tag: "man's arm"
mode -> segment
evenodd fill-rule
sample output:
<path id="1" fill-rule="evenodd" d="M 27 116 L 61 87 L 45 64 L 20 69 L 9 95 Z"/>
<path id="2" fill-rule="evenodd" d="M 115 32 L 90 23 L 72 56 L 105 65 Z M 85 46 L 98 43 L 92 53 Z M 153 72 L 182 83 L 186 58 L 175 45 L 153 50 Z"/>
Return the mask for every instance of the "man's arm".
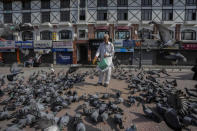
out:
<path id="1" fill-rule="evenodd" d="M 95 64 L 96 61 L 99 55 L 100 55 L 101 46 L 101 44 L 97 50 L 96 54 L 93 60 L 93 64 Z"/>

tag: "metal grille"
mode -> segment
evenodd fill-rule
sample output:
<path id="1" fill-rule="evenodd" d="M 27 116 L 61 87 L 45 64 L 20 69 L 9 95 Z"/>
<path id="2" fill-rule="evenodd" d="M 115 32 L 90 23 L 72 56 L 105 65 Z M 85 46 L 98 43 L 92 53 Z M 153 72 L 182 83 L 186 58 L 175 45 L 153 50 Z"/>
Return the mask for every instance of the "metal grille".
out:
<path id="1" fill-rule="evenodd" d="M 97 0 L 97 7 L 107 7 L 108 5 L 107 4 L 107 0 Z"/>
<path id="2" fill-rule="evenodd" d="M 42 31 L 41 33 L 40 31 L 40 36 L 41 40 L 52 40 L 52 32 L 50 31 Z"/>
<path id="3" fill-rule="evenodd" d="M 29 40 L 33 40 L 33 32 L 29 31 L 26 31 L 22 32 L 22 40 L 25 41 Z"/>
<path id="4" fill-rule="evenodd" d="M 63 22 L 70 21 L 70 11 L 61 11 L 60 14 L 60 21 Z"/>
<path id="5" fill-rule="evenodd" d="M 60 0 L 60 8 L 70 8 L 70 0 Z"/>
<path id="6" fill-rule="evenodd" d="M 3 2 L 3 6 L 4 10 L 12 10 L 12 2 Z"/>
<path id="7" fill-rule="evenodd" d="M 81 20 L 85 20 L 85 10 L 80 10 L 80 14 L 79 19 Z"/>
<path id="8" fill-rule="evenodd" d="M 162 12 L 162 20 L 166 21 L 170 21 L 173 20 L 173 10 L 171 9 L 164 9 Z"/>
<path id="9" fill-rule="evenodd" d="M 44 9 L 50 9 L 50 0 L 41 0 L 41 8 Z"/>
<path id="10" fill-rule="evenodd" d="M 41 19 L 42 23 L 46 22 L 50 22 L 50 12 L 42 12 L 41 15 Z"/>
<path id="11" fill-rule="evenodd" d="M 97 10 L 97 20 L 107 20 L 107 10 Z"/>
<path id="12" fill-rule="evenodd" d="M 7 13 L 5 14 L 4 15 L 4 23 L 12 23 L 12 13 Z"/>
<path id="13" fill-rule="evenodd" d="M 25 23 L 31 23 L 31 13 L 23 13 L 23 15 L 22 22 Z"/>
<path id="14" fill-rule="evenodd" d="M 117 0 L 117 6 L 119 7 L 123 7 L 128 6 L 128 0 Z"/>
<path id="15" fill-rule="evenodd" d="M 185 19 L 188 21 L 192 21 L 196 20 L 196 9 L 188 9 L 187 8 L 186 13 L 185 17 L 186 15 Z"/>
<path id="16" fill-rule="evenodd" d="M 22 9 L 25 10 L 30 10 L 31 8 L 31 1 L 22 1 Z"/>
<path id="17" fill-rule="evenodd" d="M 141 19 L 144 20 L 152 20 L 152 10 L 150 9 L 142 9 L 141 12 Z"/>
<path id="18" fill-rule="evenodd" d="M 128 10 L 126 9 L 121 9 L 123 10 L 118 10 L 117 17 L 118 20 L 128 20 Z"/>

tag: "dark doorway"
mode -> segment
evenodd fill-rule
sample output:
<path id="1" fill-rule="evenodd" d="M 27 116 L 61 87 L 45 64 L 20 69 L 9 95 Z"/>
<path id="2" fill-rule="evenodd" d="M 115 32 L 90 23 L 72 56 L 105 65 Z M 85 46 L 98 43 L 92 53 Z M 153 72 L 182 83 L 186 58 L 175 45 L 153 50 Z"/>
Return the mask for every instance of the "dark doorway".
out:
<path id="1" fill-rule="evenodd" d="M 77 47 L 77 58 L 78 56 L 77 61 L 78 59 L 77 63 L 80 64 L 88 64 L 88 48 L 87 44 L 78 44 Z"/>

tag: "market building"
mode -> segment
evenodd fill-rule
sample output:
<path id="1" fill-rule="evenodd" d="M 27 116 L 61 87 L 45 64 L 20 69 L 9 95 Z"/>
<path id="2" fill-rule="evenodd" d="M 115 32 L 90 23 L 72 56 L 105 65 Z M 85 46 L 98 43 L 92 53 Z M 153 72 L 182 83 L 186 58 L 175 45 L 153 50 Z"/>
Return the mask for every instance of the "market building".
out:
<path id="1" fill-rule="evenodd" d="M 164 25 L 171 30 L 172 37 L 178 41 L 182 41 L 182 49 L 180 50 L 176 48 L 172 49 L 165 49 L 174 52 L 180 51 L 188 57 L 188 62 L 180 64 L 187 65 L 191 65 L 195 63 L 197 46 L 196 32 L 197 30 L 197 20 L 196 18 L 197 0 L 0 0 L 0 21 L 4 24 L 26 24 L 33 28 L 33 30 L 27 30 L 19 32 L 5 38 L 12 41 L 10 43 L 15 43 L 15 47 L 13 47 L 8 50 L 4 48 L 9 47 L 9 42 L 0 41 L 0 45 L 1 56 L 6 59 L 9 55 L 13 56 L 10 60 L 23 62 L 25 59 L 22 54 L 20 48 L 27 49 L 31 51 L 30 55 L 36 52 L 47 52 L 51 49 L 51 52 L 43 57 L 43 61 L 47 63 L 62 64 L 86 64 L 91 63 L 96 51 L 98 45 L 102 42 L 103 36 L 107 32 L 110 36 L 111 40 L 114 44 L 117 57 L 121 60 L 123 64 L 138 64 L 137 58 L 139 58 L 139 48 L 135 46 L 135 40 L 139 40 L 135 32 L 143 31 L 143 38 L 147 41 L 142 44 L 141 52 L 142 58 L 142 64 L 165 64 L 169 62 L 164 62 L 159 49 L 154 43 L 155 38 L 151 34 L 159 33 L 155 26 L 147 24 L 151 21 L 164 24 Z M 147 42 L 152 44 L 149 46 L 151 50 L 147 52 Z M 32 44 L 34 46 L 26 48 L 25 45 Z M 24 44 L 21 46 L 16 46 L 21 43 Z"/>

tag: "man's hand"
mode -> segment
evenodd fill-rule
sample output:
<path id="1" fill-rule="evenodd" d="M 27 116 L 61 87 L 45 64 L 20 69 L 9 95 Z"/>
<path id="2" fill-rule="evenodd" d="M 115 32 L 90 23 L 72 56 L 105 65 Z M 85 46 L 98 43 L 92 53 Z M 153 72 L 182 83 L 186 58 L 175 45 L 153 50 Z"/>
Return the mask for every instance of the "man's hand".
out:
<path id="1" fill-rule="evenodd" d="M 108 55 L 106 54 L 104 54 L 104 58 L 108 57 Z"/>
<path id="2" fill-rule="evenodd" d="M 95 64 L 97 59 L 96 55 L 93 60 L 93 64 Z"/>

